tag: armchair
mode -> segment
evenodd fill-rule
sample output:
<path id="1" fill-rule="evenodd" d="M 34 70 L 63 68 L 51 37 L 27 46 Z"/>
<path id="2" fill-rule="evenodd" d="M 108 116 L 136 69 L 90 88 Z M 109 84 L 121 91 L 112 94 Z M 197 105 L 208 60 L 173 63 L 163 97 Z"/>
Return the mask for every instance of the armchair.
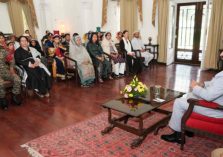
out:
<path id="1" fill-rule="evenodd" d="M 220 105 L 213 102 L 209 102 L 204 100 L 190 99 L 188 99 L 189 107 L 187 111 L 185 113 L 182 119 L 181 124 L 181 136 L 182 140 L 181 145 L 181 149 L 182 151 L 184 146 L 185 140 L 185 132 L 188 131 L 195 132 L 193 133 L 198 134 L 210 137 L 211 138 L 223 139 L 223 118 L 218 118 L 210 117 L 193 112 L 193 110 L 195 106 L 199 106 L 208 108 L 216 110 L 222 110 L 222 114 L 223 112 L 223 106 Z"/>

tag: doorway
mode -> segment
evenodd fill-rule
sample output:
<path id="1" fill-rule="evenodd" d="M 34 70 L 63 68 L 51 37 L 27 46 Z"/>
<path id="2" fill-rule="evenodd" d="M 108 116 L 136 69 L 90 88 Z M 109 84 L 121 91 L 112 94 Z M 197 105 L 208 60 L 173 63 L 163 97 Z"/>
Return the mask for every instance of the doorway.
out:
<path id="1" fill-rule="evenodd" d="M 177 15 L 176 28 L 175 49 L 175 62 L 179 63 L 196 64 L 200 64 L 200 62 L 202 58 L 203 36 L 204 33 L 200 33 L 204 31 L 204 30 L 206 11 L 206 3 L 204 2 L 198 2 L 194 3 L 181 3 L 177 4 Z"/>

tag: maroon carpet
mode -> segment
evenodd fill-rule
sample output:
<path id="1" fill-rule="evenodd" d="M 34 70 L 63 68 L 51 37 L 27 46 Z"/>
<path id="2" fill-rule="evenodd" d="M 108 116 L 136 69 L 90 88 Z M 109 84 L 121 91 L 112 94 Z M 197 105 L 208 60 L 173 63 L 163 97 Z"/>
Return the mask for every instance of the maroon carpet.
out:
<path id="1" fill-rule="evenodd" d="M 121 130 L 121 129 L 116 128 L 110 133 L 103 136 L 100 133 L 101 130 L 107 126 L 107 114 L 108 113 L 104 112 L 92 118 L 85 121 L 54 132 L 48 134 L 41 137 L 28 142 L 21 147 L 26 148 L 33 157 L 210 157 L 211 151 L 218 147 L 222 147 L 223 142 L 211 140 L 206 138 L 199 137 L 187 138 L 187 142 L 185 146 L 185 150 L 181 151 L 178 144 L 167 143 L 167 142 L 160 140 L 160 134 L 171 132 L 167 127 L 159 132 L 159 135 L 155 136 L 151 133 L 147 137 L 141 146 L 135 149 L 130 149 L 130 144 L 137 136 L 134 135 Z M 164 116 L 160 114 L 150 114 L 152 115 L 145 120 L 145 126 L 151 125 L 156 120 Z M 130 121 L 129 123 L 136 126 L 137 122 Z"/>

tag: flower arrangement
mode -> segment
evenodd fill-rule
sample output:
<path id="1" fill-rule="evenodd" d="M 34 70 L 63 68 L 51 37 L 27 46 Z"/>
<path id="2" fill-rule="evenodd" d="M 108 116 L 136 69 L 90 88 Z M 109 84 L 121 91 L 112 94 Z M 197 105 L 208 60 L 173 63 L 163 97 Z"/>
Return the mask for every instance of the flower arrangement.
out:
<path id="1" fill-rule="evenodd" d="M 145 97 L 145 94 L 146 96 L 148 90 L 147 86 L 138 80 L 137 76 L 134 76 L 133 80 L 129 83 L 131 84 L 126 85 L 124 89 L 120 92 L 124 97 L 125 98 L 132 98 Z"/>

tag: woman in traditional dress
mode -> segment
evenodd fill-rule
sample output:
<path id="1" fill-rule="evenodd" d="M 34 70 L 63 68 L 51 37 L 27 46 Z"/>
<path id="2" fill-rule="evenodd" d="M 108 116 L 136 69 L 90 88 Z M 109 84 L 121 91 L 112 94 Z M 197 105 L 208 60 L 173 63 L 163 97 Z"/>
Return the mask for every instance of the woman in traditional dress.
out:
<path id="1" fill-rule="evenodd" d="M 125 64 L 125 60 L 123 56 L 117 52 L 117 50 L 112 40 L 111 39 L 111 34 L 112 33 L 108 32 L 106 34 L 105 32 L 105 37 L 103 39 L 102 43 L 102 47 L 104 52 L 111 56 L 113 64 L 114 74 L 115 72 L 115 77 L 119 77 L 124 76 Z"/>
<path id="2" fill-rule="evenodd" d="M 86 49 L 82 44 L 81 37 L 78 35 L 73 37 L 73 41 L 72 39 L 70 45 L 70 50 L 69 54 L 70 58 L 71 58 L 77 61 L 78 69 L 79 76 L 81 80 L 81 86 L 84 87 L 88 87 L 92 85 L 94 80 L 95 80 L 95 75 L 94 68 L 92 64 L 92 61 Z"/>
<path id="3" fill-rule="evenodd" d="M 64 54 L 66 50 L 67 49 L 63 47 L 61 43 L 61 42 L 60 38 L 61 39 L 59 35 L 54 35 L 53 40 L 54 40 L 53 44 L 55 49 L 55 53 L 56 69 L 56 76 L 62 80 L 65 80 L 65 74 L 64 59 Z"/>
<path id="4" fill-rule="evenodd" d="M 104 57 L 104 53 L 102 48 L 98 40 L 98 36 L 97 33 L 92 33 L 91 39 L 90 40 L 87 46 L 87 49 L 90 54 L 90 55 L 95 66 L 97 67 L 98 73 L 99 82 L 102 83 L 104 83 L 103 82 L 102 78 L 106 78 L 113 79 L 111 76 L 111 65 L 109 61 Z"/>
<path id="5" fill-rule="evenodd" d="M 30 89 L 34 90 L 37 95 L 42 98 L 43 97 L 49 97 L 49 91 L 51 87 L 51 79 L 50 75 L 51 75 L 45 65 L 41 63 L 40 58 L 40 53 L 34 49 L 29 47 L 28 42 L 28 38 L 24 36 L 20 36 L 19 39 L 20 46 L 15 52 L 14 56 L 16 64 L 23 67 L 25 70 L 27 74 L 26 85 L 27 88 Z"/>

